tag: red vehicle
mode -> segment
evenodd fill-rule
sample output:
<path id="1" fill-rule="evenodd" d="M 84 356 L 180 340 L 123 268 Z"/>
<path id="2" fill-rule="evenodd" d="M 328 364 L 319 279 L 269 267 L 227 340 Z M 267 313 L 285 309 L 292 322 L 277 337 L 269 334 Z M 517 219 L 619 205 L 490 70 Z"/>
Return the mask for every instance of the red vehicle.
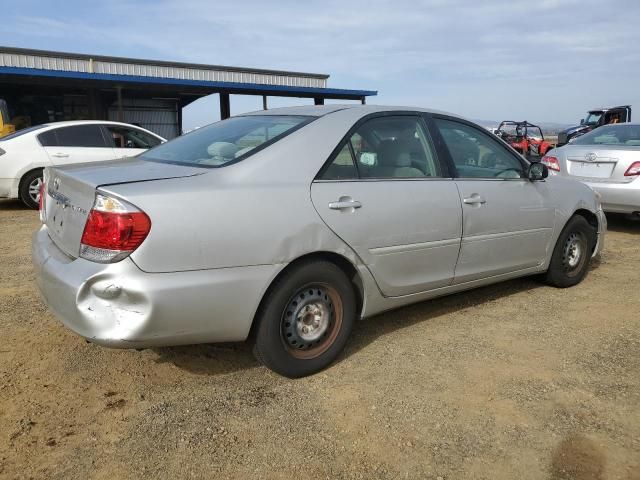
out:
<path id="1" fill-rule="evenodd" d="M 550 150 L 554 148 L 554 145 L 545 140 L 541 128 L 526 121 L 519 122 L 515 121 L 503 121 L 495 131 L 494 133 L 500 137 L 512 147 L 521 153 L 526 157 L 542 157 Z"/>

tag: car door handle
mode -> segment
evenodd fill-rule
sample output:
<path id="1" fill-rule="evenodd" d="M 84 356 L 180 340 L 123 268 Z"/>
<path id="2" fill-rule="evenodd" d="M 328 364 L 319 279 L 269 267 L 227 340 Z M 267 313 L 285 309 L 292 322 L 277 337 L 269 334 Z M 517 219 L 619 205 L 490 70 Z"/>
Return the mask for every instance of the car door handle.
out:
<path id="1" fill-rule="evenodd" d="M 334 210 L 357 209 L 362 207 L 361 202 L 354 200 L 349 197 L 341 197 L 338 201 L 330 202 L 328 205 L 329 208 Z"/>
<path id="2" fill-rule="evenodd" d="M 487 203 L 485 199 L 479 195 L 478 194 L 474 194 L 469 197 L 463 199 L 463 203 L 471 205 L 483 205 Z"/>
<path id="3" fill-rule="evenodd" d="M 52 154 L 53 157 L 58 158 L 68 158 L 70 154 L 62 153 L 59 152 L 57 153 Z"/>

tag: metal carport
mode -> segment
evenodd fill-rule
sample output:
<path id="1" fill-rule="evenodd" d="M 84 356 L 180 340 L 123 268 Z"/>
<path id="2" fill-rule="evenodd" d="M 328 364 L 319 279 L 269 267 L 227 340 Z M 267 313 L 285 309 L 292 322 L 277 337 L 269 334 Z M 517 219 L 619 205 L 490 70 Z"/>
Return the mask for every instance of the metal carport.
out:
<path id="1" fill-rule="evenodd" d="M 327 88 L 328 75 L 319 74 L 184 63 L 35 50 L 0 46 L 0 98 L 7 100 L 12 116 L 26 125 L 69 119 L 108 119 L 136 123 L 169 138 L 178 135 L 182 130 L 182 108 L 197 99 L 215 93 L 220 96 L 220 118 L 230 117 L 230 94 L 263 96 L 263 108 L 267 109 L 267 96 L 311 98 L 315 104 L 323 104 L 326 99 L 355 100 L 364 103 L 367 96 L 375 96 L 377 91 Z"/>

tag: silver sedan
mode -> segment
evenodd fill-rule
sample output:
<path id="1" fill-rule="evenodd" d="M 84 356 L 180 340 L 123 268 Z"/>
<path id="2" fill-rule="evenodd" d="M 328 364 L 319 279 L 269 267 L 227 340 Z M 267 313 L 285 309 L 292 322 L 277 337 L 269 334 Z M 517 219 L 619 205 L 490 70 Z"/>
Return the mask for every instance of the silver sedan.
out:
<path id="1" fill-rule="evenodd" d="M 559 148 L 550 151 L 542 160 L 548 167 L 552 175 L 560 175 L 582 181 L 600 194 L 604 211 L 632 214 L 640 214 L 640 124 L 612 124 L 600 127 Z"/>
<path id="2" fill-rule="evenodd" d="M 581 183 L 559 177 L 546 179 L 548 171 L 542 163 L 528 163 L 506 144 L 477 125 L 453 115 L 413 108 L 362 106 L 321 106 L 262 111 L 218 122 L 150 150 L 133 161 L 46 168 L 40 215 L 43 225 L 33 238 L 33 260 L 38 284 L 47 304 L 66 326 L 92 342 L 111 347 L 130 348 L 252 339 L 257 359 L 283 376 L 296 377 L 314 373 L 331 363 L 344 348 L 355 320 L 408 304 L 525 275 L 544 274 L 548 283 L 560 287 L 574 286 L 585 277 L 591 257 L 601 251 L 607 222 L 593 191 Z"/>

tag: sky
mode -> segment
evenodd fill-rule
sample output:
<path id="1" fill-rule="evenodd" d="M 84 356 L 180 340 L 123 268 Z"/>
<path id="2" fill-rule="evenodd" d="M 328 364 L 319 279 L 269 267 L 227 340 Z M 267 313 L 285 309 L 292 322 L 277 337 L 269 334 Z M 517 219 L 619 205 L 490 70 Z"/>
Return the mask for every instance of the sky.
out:
<path id="1" fill-rule="evenodd" d="M 425 107 L 448 111 L 474 119 L 498 121 L 504 119 L 576 124 L 589 108 L 631 103 L 640 116 L 640 0 L 509 0 L 380 0 L 267 1 L 261 0 L 112 0 L 105 2 L 69 0 L 62 2 L 23 0 L 17 2 L 1 1 L 12 8 L 1 8 L 0 45 L 72 52 L 331 74 L 329 87 L 378 90 L 380 95 L 368 99 L 368 103 Z M 196 101 L 184 111 L 185 130 L 220 119 L 216 95 Z M 261 108 L 261 97 L 232 96 L 232 115 Z M 270 107 L 311 103 L 308 99 L 269 99 Z"/>

